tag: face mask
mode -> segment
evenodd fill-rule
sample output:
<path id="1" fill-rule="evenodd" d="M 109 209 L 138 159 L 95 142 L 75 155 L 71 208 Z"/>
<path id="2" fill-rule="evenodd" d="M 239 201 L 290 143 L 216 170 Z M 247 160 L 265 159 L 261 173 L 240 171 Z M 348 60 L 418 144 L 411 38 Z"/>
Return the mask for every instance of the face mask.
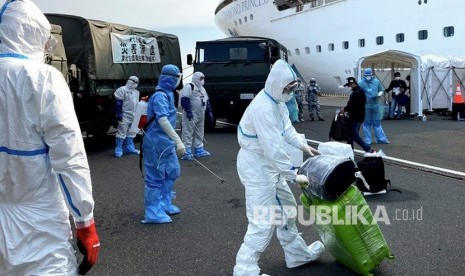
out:
<path id="1" fill-rule="evenodd" d="M 204 86 L 205 81 L 203 80 L 200 81 L 201 86 Z"/>
<path id="2" fill-rule="evenodd" d="M 395 77 L 395 80 L 400 80 L 400 77 Z"/>
<path id="3" fill-rule="evenodd" d="M 284 93 L 282 94 L 282 98 L 284 102 L 288 102 L 292 97 L 293 96 L 293 92 L 292 92 L 288 94 L 286 93 Z"/>
<path id="4" fill-rule="evenodd" d="M 372 79 L 372 76 L 365 76 L 365 78 L 368 82 L 369 81 Z"/>

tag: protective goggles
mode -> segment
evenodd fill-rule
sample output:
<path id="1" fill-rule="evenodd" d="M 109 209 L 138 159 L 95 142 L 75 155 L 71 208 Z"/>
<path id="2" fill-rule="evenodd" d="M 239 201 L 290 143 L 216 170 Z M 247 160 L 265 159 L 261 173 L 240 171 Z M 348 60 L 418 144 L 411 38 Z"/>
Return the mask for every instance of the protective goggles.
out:
<path id="1" fill-rule="evenodd" d="M 285 87 L 284 86 L 283 93 L 284 94 L 288 94 L 288 95 L 294 92 L 294 91 L 297 87 L 298 86 L 298 82 L 296 81 L 294 81 L 290 83 Z"/>

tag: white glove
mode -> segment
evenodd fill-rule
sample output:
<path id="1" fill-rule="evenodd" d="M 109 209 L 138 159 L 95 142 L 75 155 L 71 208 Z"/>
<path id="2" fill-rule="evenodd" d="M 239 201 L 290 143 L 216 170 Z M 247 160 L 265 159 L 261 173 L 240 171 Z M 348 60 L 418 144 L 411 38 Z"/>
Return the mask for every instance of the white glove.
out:
<path id="1" fill-rule="evenodd" d="M 305 189 L 306 188 L 307 188 L 309 184 L 309 180 L 306 175 L 299 174 L 296 178 L 296 182 L 300 187 Z"/>
<path id="2" fill-rule="evenodd" d="M 320 155 L 320 152 L 319 152 L 315 149 L 307 144 L 302 144 L 300 149 L 304 152 L 308 153 L 311 157 L 315 156 L 316 155 Z"/>
<path id="3" fill-rule="evenodd" d="M 176 146 L 176 152 L 179 157 L 183 156 L 185 153 L 185 147 L 180 138 L 171 125 L 166 116 L 159 118 L 158 122 L 165 133 L 175 142 Z"/>
<path id="4" fill-rule="evenodd" d="M 181 142 L 177 143 L 176 144 L 176 152 L 179 158 L 180 157 L 181 157 L 185 155 L 186 151 L 185 145 Z"/>
<path id="5" fill-rule="evenodd" d="M 381 97 L 383 95 L 384 91 L 379 91 L 377 95 L 379 97 Z"/>

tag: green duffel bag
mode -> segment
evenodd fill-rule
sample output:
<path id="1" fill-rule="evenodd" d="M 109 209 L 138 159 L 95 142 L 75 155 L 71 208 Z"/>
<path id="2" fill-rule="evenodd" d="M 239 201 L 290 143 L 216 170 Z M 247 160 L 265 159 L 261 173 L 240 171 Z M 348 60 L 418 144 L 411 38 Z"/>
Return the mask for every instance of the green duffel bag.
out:
<path id="1" fill-rule="evenodd" d="M 313 196 L 303 189 L 300 198 L 307 215 L 313 216 L 314 220 L 312 222 L 326 248 L 338 261 L 354 271 L 362 275 L 373 275 L 372 272 L 385 258 L 391 260 L 395 258 L 391 253 L 384 237 L 374 217 L 361 192 L 352 184 L 336 201 L 326 201 Z M 357 214 L 353 215 L 355 211 Z"/>

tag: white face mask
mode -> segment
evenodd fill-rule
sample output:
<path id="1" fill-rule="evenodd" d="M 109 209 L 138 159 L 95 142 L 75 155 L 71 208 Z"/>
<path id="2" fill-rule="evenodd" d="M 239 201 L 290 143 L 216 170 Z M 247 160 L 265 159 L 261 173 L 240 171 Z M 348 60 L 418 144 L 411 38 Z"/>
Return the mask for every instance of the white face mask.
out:
<path id="1" fill-rule="evenodd" d="M 200 82 L 201 86 L 204 86 L 205 82 L 206 81 L 202 80 Z"/>
<path id="2" fill-rule="evenodd" d="M 288 102 L 292 97 L 293 96 L 293 92 L 292 92 L 289 94 L 283 93 L 282 96 L 282 98 L 284 102 Z"/>
<path id="3" fill-rule="evenodd" d="M 368 82 L 369 81 L 372 79 L 372 76 L 365 76 L 365 78 Z"/>
<path id="4" fill-rule="evenodd" d="M 400 80 L 400 77 L 395 77 L 395 80 Z"/>

